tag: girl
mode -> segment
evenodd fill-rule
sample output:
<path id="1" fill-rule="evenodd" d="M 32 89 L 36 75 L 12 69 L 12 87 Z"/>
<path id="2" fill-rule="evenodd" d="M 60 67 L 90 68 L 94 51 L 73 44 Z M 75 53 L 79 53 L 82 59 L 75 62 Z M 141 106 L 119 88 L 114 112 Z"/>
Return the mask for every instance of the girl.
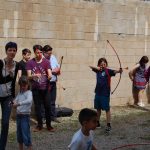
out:
<path id="1" fill-rule="evenodd" d="M 32 102 L 32 93 L 29 89 L 28 91 L 29 82 L 27 76 L 21 76 L 19 79 L 20 91 L 17 96 L 13 102 L 13 107 L 17 108 L 17 140 L 19 144 L 19 150 L 23 150 L 23 145 L 24 143 L 28 150 L 31 150 L 32 148 L 31 138 L 30 129 L 30 117 Z"/>
<path id="2" fill-rule="evenodd" d="M 129 72 L 129 76 L 131 80 L 133 83 L 132 91 L 134 100 L 134 105 L 140 106 L 142 107 L 145 105 L 142 102 L 142 97 L 145 87 L 146 89 L 146 84 L 147 82 L 145 77 L 146 65 L 149 61 L 148 57 L 147 56 L 143 56 L 133 69 Z"/>
<path id="3" fill-rule="evenodd" d="M 121 73 L 122 71 L 122 69 L 118 70 L 112 70 L 107 68 L 108 64 L 106 59 L 104 58 L 100 58 L 98 61 L 98 67 L 96 67 L 90 66 L 90 67 L 96 74 L 97 81 L 95 91 L 94 108 L 97 109 L 98 120 L 97 125 L 98 123 L 97 127 L 100 127 L 100 122 L 99 122 L 101 114 L 101 110 L 105 110 L 106 112 L 106 120 L 107 124 L 106 128 L 106 132 L 109 132 L 111 130 L 111 126 L 110 121 L 111 123 L 110 105 L 109 106 L 110 100 L 110 81 L 112 76 L 115 76 L 116 73 Z"/>

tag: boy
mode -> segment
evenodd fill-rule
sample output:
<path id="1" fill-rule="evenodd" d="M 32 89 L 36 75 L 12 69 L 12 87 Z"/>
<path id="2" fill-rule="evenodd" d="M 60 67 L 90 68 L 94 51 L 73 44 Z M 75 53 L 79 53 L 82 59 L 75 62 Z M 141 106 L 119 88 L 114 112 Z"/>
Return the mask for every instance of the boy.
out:
<path id="1" fill-rule="evenodd" d="M 91 130 L 95 130 L 95 129 L 97 125 L 97 113 L 93 110 L 86 108 L 85 108 L 80 111 L 79 116 L 78 118 L 81 125 L 82 126 L 80 130 L 79 130 L 75 133 L 69 146 L 68 145 L 69 150 L 96 150 L 95 146 L 93 144 L 93 131 Z"/>
<path id="2" fill-rule="evenodd" d="M 107 133 L 111 130 L 111 126 L 110 122 L 111 120 L 110 107 L 109 102 L 110 104 L 110 88 L 111 78 L 113 75 L 114 77 L 116 73 L 121 73 L 122 71 L 122 69 L 118 70 L 112 70 L 107 68 L 108 64 L 106 59 L 104 58 L 100 58 L 98 61 L 98 67 L 94 67 L 90 66 L 91 69 L 96 73 L 97 81 L 95 91 L 94 108 L 97 109 L 98 120 L 98 124 L 97 127 L 100 127 L 100 122 L 99 122 L 101 114 L 101 110 L 105 110 L 106 112 L 106 121 L 107 119 L 106 133 Z"/>
<path id="3" fill-rule="evenodd" d="M 19 144 L 19 150 L 23 150 L 23 143 L 27 148 L 29 150 L 33 149 L 32 148 L 31 138 L 30 129 L 30 117 L 32 102 L 32 93 L 29 89 L 28 91 L 28 86 L 29 84 L 27 76 L 21 76 L 19 79 L 20 91 L 17 96 L 13 102 L 13 107 L 16 108 L 17 108 L 17 140 Z"/>
<path id="4" fill-rule="evenodd" d="M 22 50 L 22 56 L 23 58 L 19 63 L 18 77 L 19 78 L 23 75 L 27 75 L 26 67 L 26 63 L 30 60 L 31 55 L 31 51 L 28 49 L 26 48 Z"/>
<path id="5" fill-rule="evenodd" d="M 57 87 L 56 85 L 57 81 L 57 75 L 61 74 L 60 73 L 60 67 L 56 58 L 52 53 L 52 49 L 53 49 L 50 45 L 46 45 L 43 47 L 43 51 L 44 57 L 50 61 L 51 68 L 52 70 L 52 77 L 50 81 L 50 85 L 51 89 L 50 95 L 51 111 L 51 119 L 56 122 L 59 123 L 61 122 L 57 119 L 56 115 L 57 115 L 55 110 L 56 104 L 55 105 L 56 101 Z"/>

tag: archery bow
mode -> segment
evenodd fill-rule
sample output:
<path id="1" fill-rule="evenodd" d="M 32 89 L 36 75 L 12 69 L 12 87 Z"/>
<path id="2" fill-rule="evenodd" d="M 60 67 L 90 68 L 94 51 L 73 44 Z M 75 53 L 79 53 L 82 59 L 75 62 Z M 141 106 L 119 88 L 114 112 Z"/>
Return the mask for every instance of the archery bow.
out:
<path id="1" fill-rule="evenodd" d="M 60 62 L 60 71 L 61 69 L 63 59 L 63 57 L 62 55 Z"/>
<path id="2" fill-rule="evenodd" d="M 111 44 L 108 39 L 107 42 L 111 47 L 115 53 L 119 62 L 120 68 L 121 69 L 122 69 L 121 62 L 119 57 L 115 49 Z M 120 75 L 119 80 L 116 86 L 112 92 L 110 93 L 113 94 L 114 93 L 118 86 L 121 80 L 121 72 Z"/>
<path id="3" fill-rule="evenodd" d="M 61 56 L 60 65 L 60 70 L 61 70 L 63 59 L 64 56 Z M 66 88 L 65 88 L 62 86 L 61 86 L 63 90 L 66 90 Z"/>

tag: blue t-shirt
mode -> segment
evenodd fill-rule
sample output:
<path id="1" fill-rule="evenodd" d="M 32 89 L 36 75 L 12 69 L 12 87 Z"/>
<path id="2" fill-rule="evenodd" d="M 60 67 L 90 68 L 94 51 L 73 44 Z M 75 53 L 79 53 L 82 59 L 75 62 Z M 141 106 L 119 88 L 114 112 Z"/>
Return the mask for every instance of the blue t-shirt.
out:
<path id="1" fill-rule="evenodd" d="M 101 71 L 93 70 L 96 74 L 97 81 L 95 91 L 96 95 L 101 96 L 108 96 L 109 98 L 110 94 L 110 87 L 109 78 L 112 78 L 110 77 L 115 76 L 115 71 L 110 69 L 105 70 L 107 69 Z"/>

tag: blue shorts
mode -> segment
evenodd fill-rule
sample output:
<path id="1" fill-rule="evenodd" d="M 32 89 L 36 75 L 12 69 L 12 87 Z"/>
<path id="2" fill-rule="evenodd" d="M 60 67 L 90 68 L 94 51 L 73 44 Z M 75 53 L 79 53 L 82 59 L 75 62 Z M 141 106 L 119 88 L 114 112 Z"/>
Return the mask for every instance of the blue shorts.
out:
<path id="1" fill-rule="evenodd" d="M 101 109 L 107 111 L 111 110 L 110 109 L 110 104 L 109 106 L 110 101 L 110 97 L 105 96 L 101 96 L 95 95 L 94 104 L 94 108 L 98 110 Z"/>

